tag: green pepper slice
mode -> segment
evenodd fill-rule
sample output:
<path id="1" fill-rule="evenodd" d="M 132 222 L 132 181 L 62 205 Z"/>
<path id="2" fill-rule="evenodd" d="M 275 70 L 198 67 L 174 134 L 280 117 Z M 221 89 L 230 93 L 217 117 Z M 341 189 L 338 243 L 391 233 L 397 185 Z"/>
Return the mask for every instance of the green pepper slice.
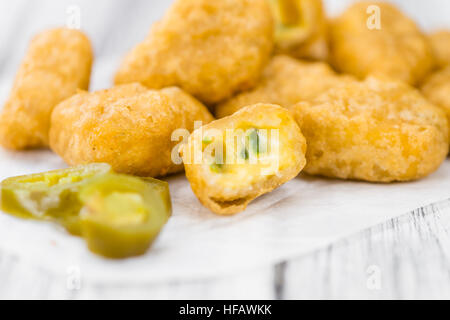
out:
<path id="1" fill-rule="evenodd" d="M 28 219 L 49 220 L 57 222 L 66 228 L 68 232 L 77 235 L 81 234 L 79 219 L 78 214 L 82 206 L 78 198 L 78 194 L 80 187 L 93 177 L 111 172 L 111 167 L 107 164 L 100 164 L 92 164 L 66 169 L 56 170 L 44 173 L 33 174 L 24 176 L 9 178 L 5 180 L 1 183 L 1 209 L 4 211 L 20 218 Z"/>
<path id="2" fill-rule="evenodd" d="M 146 252 L 171 215 L 171 208 L 168 184 L 164 182 L 149 178 L 141 179 L 129 176 L 116 174 L 107 174 L 93 179 L 80 190 L 79 197 L 84 206 L 80 213 L 82 235 L 85 239 L 90 250 L 95 253 L 108 258 L 122 258 L 140 255 Z"/>

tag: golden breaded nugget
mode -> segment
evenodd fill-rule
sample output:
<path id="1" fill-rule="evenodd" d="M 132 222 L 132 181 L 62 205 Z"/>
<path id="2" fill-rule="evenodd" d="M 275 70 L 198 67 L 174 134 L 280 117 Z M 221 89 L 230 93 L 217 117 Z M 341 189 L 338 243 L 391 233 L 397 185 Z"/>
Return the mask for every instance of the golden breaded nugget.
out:
<path id="1" fill-rule="evenodd" d="M 80 31 L 63 28 L 59 28 L 46 31 L 39 34 L 32 40 L 27 53 L 20 67 L 9 98 L 0 117 L 0 144 L 6 148 L 16 150 L 44 147 L 48 146 L 48 135 L 51 113 L 54 107 L 60 102 L 76 93 L 78 89 L 88 89 L 93 55 L 91 45 L 87 37 Z"/>
<path id="2" fill-rule="evenodd" d="M 450 30 L 440 30 L 429 36 L 430 40 L 437 62 L 438 66 L 442 68 L 450 64 Z"/>
<path id="3" fill-rule="evenodd" d="M 218 214 L 229 215 L 243 211 L 251 201 L 260 196 L 273 190 L 288 181 L 296 177 L 305 165 L 306 142 L 295 120 L 289 111 L 276 105 L 258 104 L 243 109 L 229 117 L 215 121 L 195 131 L 189 138 L 189 143 L 184 145 L 181 149 L 187 177 L 194 192 L 205 207 Z"/>
<path id="4" fill-rule="evenodd" d="M 267 103 L 280 105 L 284 107 L 288 107 L 303 100 L 308 100 L 322 93 L 328 89 L 351 77 L 337 76 L 327 64 L 323 63 L 315 63 L 303 62 L 283 55 L 279 55 L 274 57 L 263 73 L 263 76 L 258 86 L 253 90 L 240 94 L 229 100 L 216 106 L 215 114 L 219 118 L 228 116 L 246 106 L 258 103 Z"/>
<path id="5" fill-rule="evenodd" d="M 230 97 L 233 93 L 251 88 L 257 81 L 273 50 L 273 19 L 266 0 L 223 0 L 219 1 L 201 0 L 176 0 L 162 21 L 154 25 L 147 39 L 132 50 L 124 60 L 115 78 L 115 84 L 139 82 L 150 88 L 157 89 L 174 85 L 178 86 L 207 104 L 213 104 Z"/>
<path id="6" fill-rule="evenodd" d="M 407 17 L 394 6 L 390 4 L 381 2 L 360 2 L 355 4 L 333 22 L 330 29 L 331 55 L 332 63 L 339 71 L 352 74 L 362 79 L 371 74 L 386 76 L 415 85 L 433 68 L 434 60 L 431 46 L 428 40 L 421 32 L 413 20 Z"/>
<path id="7" fill-rule="evenodd" d="M 428 100 L 444 110 L 450 122 L 450 65 L 444 69 L 432 74 L 427 78 L 422 87 L 422 91 L 424 95 L 428 98 Z"/>
<path id="8" fill-rule="evenodd" d="M 298 58 L 304 58 L 318 60 L 326 60 L 329 54 L 327 36 L 327 21 L 323 7 L 322 0 L 269 0 L 275 20 L 275 37 L 276 47 L 278 52 L 288 54 Z"/>
<path id="9" fill-rule="evenodd" d="M 92 93 L 80 93 L 59 104 L 53 111 L 51 122 L 50 137 L 50 147 L 70 165 L 77 165 L 98 162 L 109 163 L 116 172 L 144 176 L 155 177 L 182 171 L 183 166 L 172 161 L 171 156 L 172 150 L 178 142 L 170 140 L 174 130 L 183 128 L 192 131 L 194 127 L 194 121 L 211 122 L 213 118 L 205 106 L 178 88 L 167 88 L 159 91 L 150 90 L 139 84 L 135 83 L 115 87 L 111 89 Z"/>
<path id="10" fill-rule="evenodd" d="M 407 181 L 422 178 L 435 171 L 446 158 L 449 146 L 448 124 L 444 112 L 430 103 L 416 90 L 401 82 L 391 82 L 370 77 L 365 82 L 349 82 L 331 90 L 311 102 L 302 102 L 292 107 L 294 113 L 308 144 L 306 173 L 344 179 L 353 179 L 377 182 Z"/>

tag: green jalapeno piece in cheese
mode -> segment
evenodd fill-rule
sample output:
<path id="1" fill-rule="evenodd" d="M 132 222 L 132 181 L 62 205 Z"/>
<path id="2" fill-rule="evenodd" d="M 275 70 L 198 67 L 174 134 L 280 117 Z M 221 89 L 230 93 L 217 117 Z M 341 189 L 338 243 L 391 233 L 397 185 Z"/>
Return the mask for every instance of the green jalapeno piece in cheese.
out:
<path id="1" fill-rule="evenodd" d="M 259 137 L 258 132 L 256 129 L 252 129 L 249 134 L 248 136 L 249 142 L 250 147 L 253 153 L 257 155 L 258 153 L 259 155 Z"/>
<path id="2" fill-rule="evenodd" d="M 240 155 L 242 159 L 247 160 L 249 159 L 249 154 L 248 149 L 244 147 L 241 151 Z"/>
<path id="3" fill-rule="evenodd" d="M 90 250 L 95 253 L 110 258 L 123 258 L 140 255 L 145 253 L 170 217 L 171 211 L 169 190 L 167 184 L 153 179 L 141 179 L 125 175 L 107 174 L 92 180 L 81 189 L 79 196 L 84 206 L 80 214 L 82 235 L 85 239 Z"/>
<path id="4" fill-rule="evenodd" d="M 275 22 L 275 38 L 277 43 L 282 47 L 289 47 L 298 45 L 308 40 L 308 37 L 311 32 L 310 27 L 305 19 L 305 16 L 311 15 L 310 11 L 305 11 L 309 9 L 310 1 L 298 0 L 268 0 L 271 7 Z"/>
<path id="5" fill-rule="evenodd" d="M 214 163 L 210 165 L 210 168 L 212 172 L 217 173 L 222 173 L 224 168 L 224 164 Z"/>
<path id="6" fill-rule="evenodd" d="M 262 154 L 267 152 L 267 137 L 264 137 L 258 129 L 251 129 L 249 132 L 247 137 L 249 141 L 249 147 L 253 154 L 258 155 Z"/>
<path id="7" fill-rule="evenodd" d="M 205 136 L 202 141 L 203 145 L 208 145 L 213 142 L 213 139 L 211 137 Z"/>
<path id="8" fill-rule="evenodd" d="M 71 233 L 77 235 L 81 234 L 80 228 L 78 214 L 82 206 L 78 198 L 78 194 L 79 190 L 90 178 L 107 173 L 111 171 L 111 167 L 106 164 L 91 164 L 78 167 L 16 177 L 6 179 L 1 184 L 1 209 L 5 212 L 20 218 L 29 219 L 48 220 L 56 222 L 62 225 Z"/>

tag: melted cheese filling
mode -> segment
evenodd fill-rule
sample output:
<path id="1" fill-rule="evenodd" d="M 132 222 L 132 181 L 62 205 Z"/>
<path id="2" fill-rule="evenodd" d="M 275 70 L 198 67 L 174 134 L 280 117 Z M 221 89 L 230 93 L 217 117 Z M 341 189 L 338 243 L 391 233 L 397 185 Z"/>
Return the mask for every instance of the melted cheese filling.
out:
<path id="1" fill-rule="evenodd" d="M 246 127 L 235 130 L 232 140 L 228 137 L 222 139 L 208 137 L 204 140 L 207 146 L 214 147 L 215 152 L 210 152 L 210 155 L 205 157 L 202 165 L 202 169 L 208 177 L 208 183 L 213 187 L 218 185 L 223 189 L 225 193 L 240 190 L 245 190 L 250 191 L 254 184 L 278 175 L 286 168 L 295 165 L 295 159 L 291 139 L 289 133 L 277 128 L 259 128 Z"/>

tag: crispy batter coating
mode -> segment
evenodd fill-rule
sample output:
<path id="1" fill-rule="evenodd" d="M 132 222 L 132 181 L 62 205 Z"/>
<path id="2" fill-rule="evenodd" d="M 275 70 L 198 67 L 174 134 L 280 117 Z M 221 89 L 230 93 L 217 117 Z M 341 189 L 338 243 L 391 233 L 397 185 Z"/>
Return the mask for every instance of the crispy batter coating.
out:
<path id="1" fill-rule="evenodd" d="M 116 172 L 144 176 L 155 177 L 182 171 L 183 166 L 175 164 L 171 158 L 172 149 L 177 145 L 177 141 L 171 141 L 171 135 L 174 130 L 182 128 L 192 131 L 194 127 L 194 121 L 211 122 L 213 118 L 205 106 L 178 88 L 167 88 L 159 91 L 150 90 L 139 84 L 135 83 L 115 87 L 111 89 L 92 93 L 82 92 L 64 101 L 55 108 L 52 115 L 50 135 L 50 147 L 70 165 L 76 165 L 97 162 L 109 163 Z"/>
<path id="2" fill-rule="evenodd" d="M 377 75 L 388 76 L 394 79 L 401 80 L 414 85 L 424 78 L 433 66 L 434 60 L 432 49 L 428 40 L 418 28 L 414 21 L 407 17 L 394 6 L 390 4 L 381 2 L 359 2 L 352 6 L 332 23 L 330 30 L 331 56 L 332 63 L 337 70 L 354 75 L 362 79 L 371 74 Z M 380 23 L 378 30 L 376 11 L 370 11 L 376 7 L 380 8 Z"/>
<path id="3" fill-rule="evenodd" d="M 438 66 L 442 68 L 450 64 L 450 30 L 440 30 L 430 35 L 430 40 L 435 56 Z"/>
<path id="4" fill-rule="evenodd" d="M 256 88 L 250 91 L 240 94 L 229 100 L 221 104 L 216 106 L 215 113 L 218 118 L 228 116 L 246 106 L 258 103 L 267 103 L 280 105 L 284 107 L 288 107 L 303 100 L 308 100 L 322 93 L 328 89 L 345 80 L 351 78 L 347 76 L 337 76 L 327 64 L 323 63 L 315 63 L 303 62 L 284 55 L 279 55 L 274 57 L 264 71 L 262 79 Z"/>
<path id="5" fill-rule="evenodd" d="M 0 144 L 6 148 L 16 150 L 44 147 L 48 146 L 48 133 L 50 125 L 50 118 L 53 108 L 60 102 L 76 93 L 78 89 L 88 89 L 93 55 L 89 39 L 80 31 L 63 28 L 59 28 L 46 31 L 39 34 L 32 40 L 15 80 L 12 91 L 0 117 Z"/>
<path id="6" fill-rule="evenodd" d="M 444 112 L 430 103 L 416 90 L 401 82 L 392 82 L 369 77 L 365 82 L 348 82 L 340 87 L 332 89 L 311 102 L 302 102 L 292 108 L 308 144 L 306 173 L 344 179 L 354 179 L 375 182 L 408 181 L 424 177 L 436 170 L 448 155 L 448 124 Z"/>
<path id="7" fill-rule="evenodd" d="M 327 21 L 323 7 L 322 0 L 268 0 L 272 10 L 275 20 L 275 40 L 277 52 L 291 55 L 297 58 L 301 58 L 319 60 L 326 60 L 329 54 L 327 36 Z"/>
<path id="8" fill-rule="evenodd" d="M 427 78 L 422 87 L 422 91 L 425 96 L 433 103 L 437 106 L 442 108 L 445 112 L 450 122 L 450 65 L 446 67 L 446 68 L 436 72 L 437 73 L 432 74 Z"/>
<path id="9" fill-rule="evenodd" d="M 298 175 L 305 165 L 306 141 L 292 115 L 288 110 L 275 105 L 263 104 L 256 104 L 245 108 L 229 117 L 215 121 L 197 130 L 189 137 L 189 141 L 181 149 L 187 177 L 195 194 L 203 205 L 219 215 L 230 215 L 243 211 L 251 201 L 264 194 L 270 192 Z M 219 163 L 217 159 L 218 152 L 224 154 L 223 161 Z M 213 153 L 213 163 L 208 155 Z M 212 146 L 214 152 L 207 150 Z M 196 153 L 200 153 L 201 157 L 197 157 Z"/>
<path id="10" fill-rule="evenodd" d="M 248 89 L 255 85 L 273 50 L 273 19 L 266 0 L 223 0 L 219 1 L 203 0 L 176 0 L 164 18 L 158 23 L 154 25 L 147 39 L 136 47 L 127 55 L 115 77 L 116 84 L 138 82 L 155 89 L 176 85 L 208 104 L 214 104 L 229 97 L 236 92 Z"/>

